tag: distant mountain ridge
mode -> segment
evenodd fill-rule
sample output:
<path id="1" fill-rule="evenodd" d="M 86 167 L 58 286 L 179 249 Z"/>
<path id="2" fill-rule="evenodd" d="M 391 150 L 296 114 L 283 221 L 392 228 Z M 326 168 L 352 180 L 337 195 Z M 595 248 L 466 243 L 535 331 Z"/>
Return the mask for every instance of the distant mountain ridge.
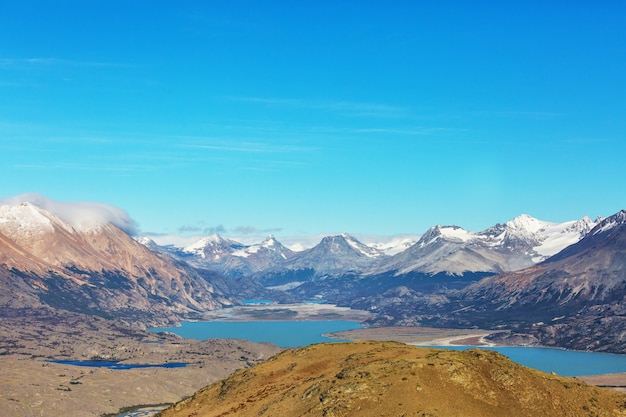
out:
<path id="1" fill-rule="evenodd" d="M 626 344 L 622 336 L 626 331 L 626 211 L 622 210 L 598 223 L 583 239 L 536 266 L 522 270 L 487 278 L 464 289 L 460 295 L 460 304 L 467 306 L 467 314 L 496 322 L 505 320 L 516 317 L 525 331 L 539 337 L 540 343 L 586 350 L 624 351 Z"/>
<path id="2" fill-rule="evenodd" d="M 215 234 L 201 239 L 192 244 L 181 248 L 171 247 L 160 247 L 150 240 L 143 237 L 137 238 L 139 242 L 146 242 L 154 250 L 170 255 L 176 259 L 185 261 L 194 267 L 208 269 L 232 277 L 249 276 L 271 268 L 286 261 L 294 256 L 294 252 L 280 243 L 274 236 L 270 235 L 260 243 L 248 245 Z"/>
<path id="3" fill-rule="evenodd" d="M 402 243 L 404 250 L 392 249 L 393 255 L 387 255 L 384 250 L 364 244 L 354 237 L 348 234 L 326 236 L 314 247 L 298 252 L 291 251 L 271 236 L 259 244 L 248 245 L 217 235 L 205 237 L 190 245 L 181 248 L 153 249 L 161 252 L 166 252 L 195 266 L 210 269 L 229 276 L 254 275 L 270 285 L 296 284 L 326 276 L 353 275 L 373 276 L 378 275 L 437 274 L 462 275 L 468 273 L 496 273 L 521 269 L 536 264 L 581 239 L 596 223 L 586 216 L 579 220 L 560 223 L 545 222 L 526 215 L 521 215 L 503 224 L 497 224 L 481 232 L 470 232 L 458 226 L 435 226 L 430 228 L 413 244 Z"/>
<path id="4" fill-rule="evenodd" d="M 421 237 L 417 243 L 399 254 L 385 261 L 367 273 L 371 275 L 391 272 L 395 275 L 402 275 L 414 272 L 434 274 L 442 273 L 459 275 L 468 272 L 491 272 L 496 273 L 521 269 L 541 261 L 581 239 L 596 223 L 587 217 L 574 221 L 559 223 L 544 222 L 527 215 L 522 215 L 504 224 L 498 224 L 478 233 L 467 231 L 457 226 L 433 226 Z"/>
<path id="5" fill-rule="evenodd" d="M 378 295 L 373 295 L 354 302 L 351 307 L 373 310 L 378 314 L 376 324 L 411 324 L 434 325 L 440 327 L 472 327 L 508 330 L 499 336 L 499 340 L 515 344 L 537 344 L 575 349 L 624 353 L 626 349 L 626 341 L 623 336 L 626 332 L 626 211 L 623 210 L 600 221 L 582 239 L 542 262 L 524 269 L 502 273 L 484 278 L 457 291 L 421 292 L 405 287 L 397 287 Z"/>

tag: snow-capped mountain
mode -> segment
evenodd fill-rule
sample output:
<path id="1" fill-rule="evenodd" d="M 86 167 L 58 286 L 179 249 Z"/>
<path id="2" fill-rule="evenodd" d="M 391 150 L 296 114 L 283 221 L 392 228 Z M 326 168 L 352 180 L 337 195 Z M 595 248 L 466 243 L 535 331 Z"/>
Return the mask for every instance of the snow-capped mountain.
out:
<path id="1" fill-rule="evenodd" d="M 287 261 L 294 256 L 294 252 L 283 245 L 273 236 L 273 235 L 269 235 L 265 240 L 258 244 L 255 244 L 248 246 L 244 249 L 233 253 L 233 256 L 236 256 L 248 259 L 254 266 L 257 271 L 265 270 L 276 265 Z"/>
<path id="2" fill-rule="evenodd" d="M 578 220 L 562 223 L 545 222 L 524 214 L 503 224 L 498 224 L 478 233 L 466 230 L 457 226 L 435 226 L 430 228 L 415 244 L 404 251 L 382 262 L 367 272 L 368 276 L 386 273 L 402 275 L 414 272 L 433 274 L 441 273 L 454 274 L 462 274 L 466 272 L 500 272 L 520 269 L 536 264 L 572 244 L 577 242 L 593 228 L 596 223 L 587 217 Z"/>
<path id="3" fill-rule="evenodd" d="M 612 216 L 608 217 L 609 218 L 599 220 L 595 227 L 591 230 L 590 235 L 597 235 L 609 233 L 614 229 L 622 228 L 626 226 L 626 210 L 621 210 L 621 211 Z"/>
<path id="4" fill-rule="evenodd" d="M 217 261 L 223 257 L 245 248 L 246 246 L 233 240 L 225 238 L 218 234 L 214 234 L 209 236 L 205 237 L 190 245 L 181 249 L 183 253 L 194 255 L 197 257 L 211 261 Z"/>
<path id="5" fill-rule="evenodd" d="M 472 317 L 482 317 L 489 321 L 514 319 L 517 323 L 525 321 L 531 332 L 539 337 L 541 343 L 558 345 L 578 349 L 609 350 L 623 352 L 626 346 L 622 336 L 626 330 L 626 309 L 624 302 L 626 295 L 626 211 L 622 210 L 614 215 L 602 220 L 582 239 L 542 262 L 530 268 L 489 277 L 467 287 L 461 293 L 461 303 L 470 307 L 462 313 Z"/>
<path id="6" fill-rule="evenodd" d="M 222 272 L 227 275 L 233 275 L 237 274 L 244 275 L 250 275 L 273 268 L 286 262 L 294 256 L 294 252 L 282 245 L 274 236 L 270 235 L 262 243 L 250 245 L 232 253 L 230 257 L 223 264 L 224 267 Z"/>
<path id="7" fill-rule="evenodd" d="M 186 266 L 178 264 L 168 257 L 158 255 L 136 241 L 105 217 L 89 214 L 84 205 L 79 211 L 83 215 L 80 221 L 65 221 L 70 205 L 63 206 L 64 211 L 57 214 L 28 201 L 22 201 L 15 204 L 0 204 L 0 268 L 18 275 L 27 285 L 21 286 L 14 282 L 2 283 L 16 291 L 17 287 L 30 291 L 29 297 L 63 308 L 122 317 L 144 317 L 161 319 L 219 307 L 231 303 L 225 295 L 213 287 L 208 281 Z M 58 204 L 41 196 L 33 201 L 42 206 L 54 209 Z"/>
<path id="8" fill-rule="evenodd" d="M 410 247 L 416 243 L 420 236 L 416 235 L 408 235 L 402 236 L 394 237 L 388 240 L 382 241 L 367 241 L 367 245 L 384 253 L 384 254 L 392 256 L 402 252 Z"/>
<path id="9" fill-rule="evenodd" d="M 502 224 L 497 224 L 481 232 L 472 232 L 457 226 L 433 226 L 415 241 L 410 236 L 383 244 L 366 245 L 347 233 L 323 237 L 317 246 L 297 252 L 291 251 L 271 236 L 261 243 L 247 245 L 216 234 L 202 238 L 184 248 L 161 247 L 148 240 L 144 242 L 153 251 L 168 254 L 193 266 L 210 270 L 229 276 L 260 276 L 263 282 L 307 281 L 316 277 L 347 274 L 354 275 L 402 275 L 414 273 L 462 275 L 467 272 L 500 272 L 517 270 L 536 264 L 581 239 L 597 223 L 586 217 L 573 222 L 553 223 L 539 220 L 524 214 Z"/>
<path id="10" fill-rule="evenodd" d="M 364 267 L 369 266 L 381 259 L 385 257 L 384 253 L 378 250 L 365 245 L 346 233 L 339 235 L 327 236 L 322 239 L 319 244 L 312 248 L 298 253 L 284 267 L 291 270 L 304 269 L 310 269 L 316 271 L 316 275 L 340 274 L 360 271 Z"/>
<path id="11" fill-rule="evenodd" d="M 502 225 L 499 224 L 488 229 L 480 234 L 495 245 L 513 249 L 531 249 L 536 255 L 532 260 L 537 263 L 555 254 L 566 247 L 579 241 L 597 224 L 586 216 L 579 220 L 560 223 L 553 223 L 539 220 L 528 215 L 524 214 Z"/>
<path id="12" fill-rule="evenodd" d="M 345 233 L 339 235 L 326 236 L 314 247 L 297 253 L 289 260 L 259 274 L 258 277 L 262 283 L 273 285 L 302 282 L 329 276 L 334 276 L 350 274 L 357 274 L 388 256 L 381 251 L 365 245 L 349 234 Z"/>
<path id="13" fill-rule="evenodd" d="M 163 247 L 151 248 L 153 251 L 164 252 L 177 259 L 182 260 L 196 267 L 218 272 L 227 276 L 248 276 L 264 270 L 272 268 L 285 262 L 293 256 L 294 252 L 283 245 L 271 234 L 261 243 L 247 245 L 215 234 L 200 239 L 192 244 L 182 248 Z M 146 238 L 142 238 L 137 240 L 150 246 L 154 242 Z"/>

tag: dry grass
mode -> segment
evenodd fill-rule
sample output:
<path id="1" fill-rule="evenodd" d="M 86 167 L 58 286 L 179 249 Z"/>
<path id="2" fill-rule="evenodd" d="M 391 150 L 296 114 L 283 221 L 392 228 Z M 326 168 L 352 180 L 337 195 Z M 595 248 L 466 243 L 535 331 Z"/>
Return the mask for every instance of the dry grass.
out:
<path id="1" fill-rule="evenodd" d="M 390 416 L 501 417 L 626 416 L 626 396 L 620 393 L 591 386 L 577 380 L 550 375 L 519 366 L 496 352 L 476 350 L 460 352 L 413 347 L 393 342 L 358 342 L 354 343 L 324 344 L 284 352 L 269 361 L 244 371 L 239 371 L 228 378 L 205 388 L 190 398 L 163 412 L 162 417 L 196 417 L 255 416 L 289 417 L 306 416 Z"/>

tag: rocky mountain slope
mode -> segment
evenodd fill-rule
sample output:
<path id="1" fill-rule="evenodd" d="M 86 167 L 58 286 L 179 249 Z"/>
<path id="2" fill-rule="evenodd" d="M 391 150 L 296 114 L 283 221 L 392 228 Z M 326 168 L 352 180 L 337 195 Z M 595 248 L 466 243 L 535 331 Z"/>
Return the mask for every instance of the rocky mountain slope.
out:
<path id="1" fill-rule="evenodd" d="M 403 275 L 414 273 L 438 274 L 442 273 L 459 275 L 476 272 L 488 272 L 497 273 L 517 270 L 534 265 L 581 239 L 596 223 L 587 217 L 578 220 L 562 223 L 552 223 L 539 220 L 527 215 L 522 215 L 504 224 L 498 224 L 478 233 L 465 230 L 457 226 L 436 226 L 431 228 L 421 237 L 417 243 L 406 250 L 386 260 L 367 272 L 368 275 L 384 274 Z"/>
<path id="2" fill-rule="evenodd" d="M 137 242 L 117 226 L 98 219 L 83 219 L 79 222 L 69 222 L 55 214 L 24 200 L 17 204 L 0 206 L 0 276 L 4 290 L 0 295 L 0 302 L 3 306 L 14 305 L 22 301 L 33 303 L 41 302 L 55 307 L 107 316 L 138 320 L 162 320 L 176 316 L 183 316 L 231 304 L 231 299 L 224 289 L 228 287 L 218 275 L 207 273 L 203 274 L 173 260 L 169 257 L 156 254 Z"/>
<path id="3" fill-rule="evenodd" d="M 284 417 L 299 416 L 428 416 L 533 417 L 592 416 L 626 416 L 626 396 L 621 393 L 591 386 L 576 380 L 543 373 L 519 366 L 496 352 L 476 350 L 462 351 L 446 351 L 413 347 L 391 342 L 342 343 L 316 345 L 283 352 L 266 362 L 247 370 L 237 371 L 228 378 L 204 388 L 191 397 L 162 412 L 161 417 L 264 416 Z"/>
<path id="4" fill-rule="evenodd" d="M 509 330 L 500 337 L 512 343 L 539 344 L 585 350 L 626 352 L 626 288 L 626 211 L 622 211 L 599 222 L 583 239 L 537 265 L 517 271 L 487 277 L 460 290 L 428 292 L 418 291 L 408 286 L 399 286 L 369 297 L 354 300 L 350 305 L 377 313 L 375 324 L 431 325 L 440 327 L 483 328 Z"/>
<path id="5" fill-rule="evenodd" d="M 538 220 L 526 215 L 522 215 L 511 221 L 491 227 L 480 233 L 471 232 L 456 226 L 436 226 L 431 228 L 413 245 L 395 256 L 378 258 L 368 266 L 330 275 L 322 280 L 313 280 L 303 274 L 297 276 L 286 274 L 265 275 L 265 282 L 272 282 L 270 278 L 279 279 L 286 284 L 291 278 L 291 286 L 283 286 L 294 296 L 305 299 L 320 298 L 344 305 L 378 311 L 393 300 L 398 300 L 397 294 L 402 294 L 401 301 L 431 303 L 433 298 L 462 288 L 485 277 L 503 271 L 517 270 L 534 264 L 568 245 L 581 239 L 595 223 L 588 218 L 564 223 L 550 223 Z M 402 315 L 406 317 L 396 324 L 412 325 L 417 323 L 411 316 L 411 309 L 407 306 Z M 396 320 L 401 306 L 395 307 L 392 320 Z"/>
<path id="6" fill-rule="evenodd" d="M 487 278 L 466 288 L 461 294 L 459 301 L 467 315 L 473 316 L 475 321 L 481 318 L 496 324 L 500 322 L 518 322 L 519 326 L 539 338 L 542 343 L 581 349 L 626 351 L 626 343 L 621 335 L 626 333 L 626 211 L 621 211 L 603 220 L 591 230 L 585 238 L 532 268 Z"/>

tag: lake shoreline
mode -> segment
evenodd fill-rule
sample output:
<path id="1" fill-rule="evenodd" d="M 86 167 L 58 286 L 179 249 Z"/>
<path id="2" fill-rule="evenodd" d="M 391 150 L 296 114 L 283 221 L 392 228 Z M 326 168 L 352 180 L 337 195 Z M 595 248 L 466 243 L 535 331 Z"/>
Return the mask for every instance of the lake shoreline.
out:
<path id="1" fill-rule="evenodd" d="M 323 333 L 328 339 L 356 341 L 361 340 L 388 341 L 395 341 L 422 347 L 453 348 L 473 347 L 482 348 L 533 348 L 560 349 L 551 347 L 518 345 L 499 343 L 489 340 L 489 336 L 501 331 L 481 329 L 463 329 L 389 326 L 391 327 L 370 327 Z M 209 312 L 203 317 L 208 321 L 241 322 L 259 322 L 292 320 L 293 321 L 350 320 L 362 322 L 373 316 L 370 312 L 342 307 L 330 304 L 314 303 L 290 304 L 264 303 L 263 304 L 238 306 Z M 612 374 L 602 373 L 591 375 L 577 376 L 575 377 L 593 384 L 626 391 L 626 372 L 622 373 L 617 372 Z"/>
<path id="2" fill-rule="evenodd" d="M 412 345 L 428 347 L 433 346 L 498 346 L 494 343 L 486 340 L 486 337 L 494 333 L 493 331 L 478 329 L 462 329 L 419 327 L 411 327 L 392 326 L 388 327 L 365 327 L 367 328 L 330 333 L 325 336 L 338 339 L 360 340 L 391 341 L 401 342 Z"/>

